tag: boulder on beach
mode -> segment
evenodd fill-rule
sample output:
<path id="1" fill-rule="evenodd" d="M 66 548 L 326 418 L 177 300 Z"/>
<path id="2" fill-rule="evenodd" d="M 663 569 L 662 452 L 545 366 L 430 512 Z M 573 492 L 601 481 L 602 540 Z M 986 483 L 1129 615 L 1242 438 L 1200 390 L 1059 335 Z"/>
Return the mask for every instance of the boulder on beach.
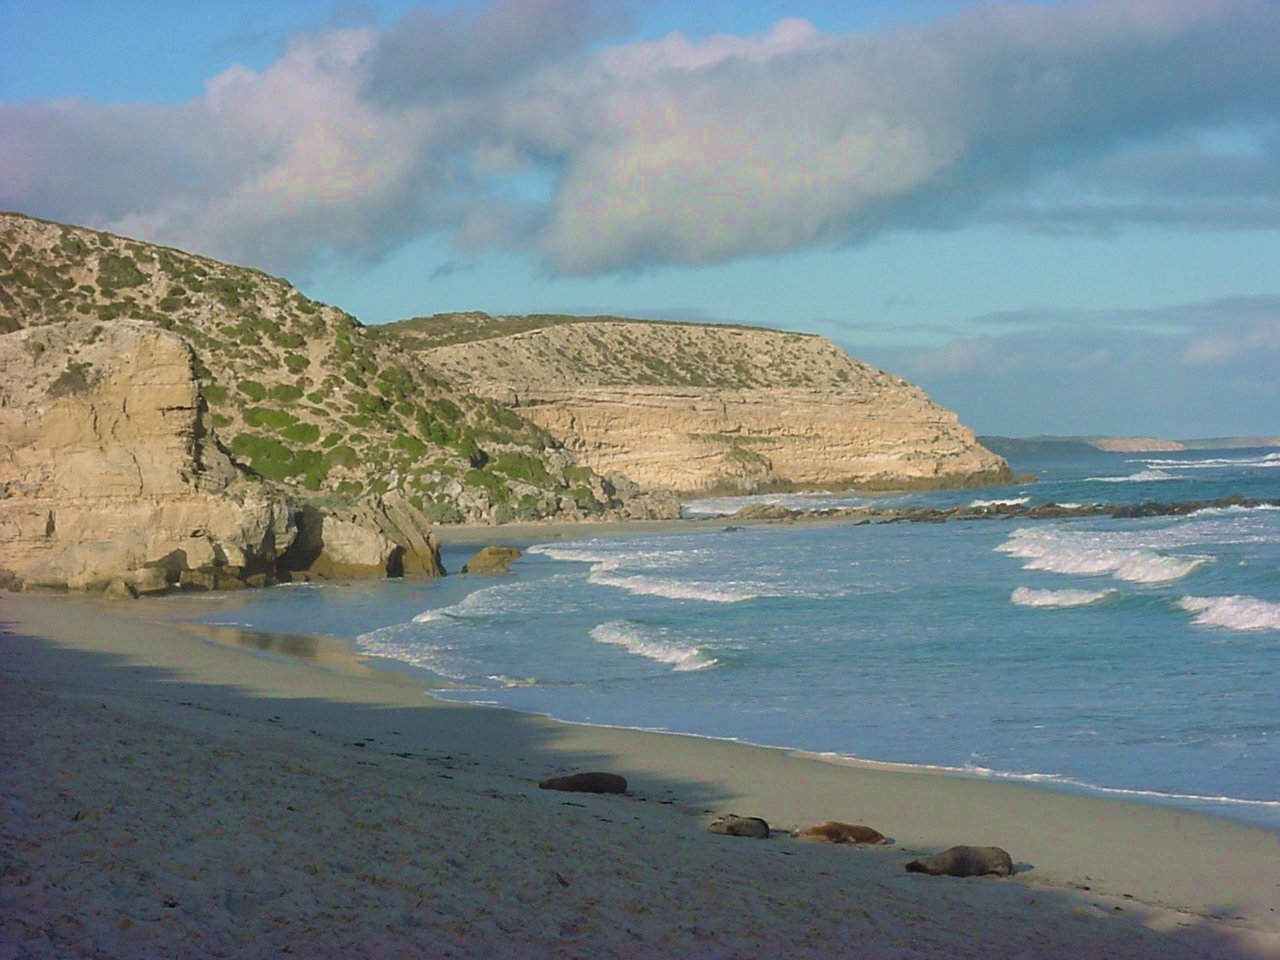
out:
<path id="1" fill-rule="evenodd" d="M 490 545 L 481 549 L 462 567 L 461 572 L 468 574 L 504 574 L 508 572 L 511 564 L 522 555 L 520 550 L 513 547 L 497 545 Z"/>
<path id="2" fill-rule="evenodd" d="M 628 785 L 625 778 L 613 773 L 593 771 L 546 779 L 539 783 L 540 789 L 574 792 L 605 794 L 621 794 L 626 792 Z"/>
<path id="3" fill-rule="evenodd" d="M 770 827 L 764 819 L 756 817 L 743 817 L 732 814 L 727 814 L 719 817 L 710 824 L 708 828 L 709 832 L 722 835 L 760 839 L 767 839 L 770 835 Z"/>
<path id="4" fill-rule="evenodd" d="M 835 821 L 830 821 L 803 829 L 793 835 L 799 839 L 833 843 L 880 844 L 886 842 L 885 836 L 878 831 L 868 826 Z"/>
<path id="5" fill-rule="evenodd" d="M 949 876 L 964 877 L 989 875 L 1008 876 L 1013 873 L 1013 863 L 1010 854 L 1002 848 L 991 846 L 978 847 L 957 845 L 933 856 L 914 860 L 905 865 L 905 870 L 936 876 Z"/>

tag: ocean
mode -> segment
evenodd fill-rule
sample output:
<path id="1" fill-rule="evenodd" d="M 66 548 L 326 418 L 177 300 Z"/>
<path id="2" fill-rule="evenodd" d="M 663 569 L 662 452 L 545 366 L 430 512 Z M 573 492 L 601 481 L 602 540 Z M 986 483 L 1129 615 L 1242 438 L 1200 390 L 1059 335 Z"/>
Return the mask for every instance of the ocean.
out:
<path id="1" fill-rule="evenodd" d="M 530 543 L 508 577 L 284 587 L 227 597 L 210 621 L 266 632 L 323 633 L 349 640 L 360 651 L 455 683 L 437 696 L 598 724 L 680 732 L 1043 784 L 1046 788 L 1112 795 L 1174 805 L 1280 829 L 1280 509 L 1228 507 L 1174 517 L 962 520 L 940 523 L 726 526 L 714 532 L 570 539 Z M 1257 449 L 1027 458 L 1011 465 L 1040 481 L 987 490 L 883 496 L 829 495 L 713 499 L 686 503 L 687 516 L 723 516 L 756 499 L 799 506 L 947 506 L 984 501 L 1075 504 L 1280 497 L 1280 452 Z M 474 548 L 447 548 L 445 566 L 456 571 Z"/>

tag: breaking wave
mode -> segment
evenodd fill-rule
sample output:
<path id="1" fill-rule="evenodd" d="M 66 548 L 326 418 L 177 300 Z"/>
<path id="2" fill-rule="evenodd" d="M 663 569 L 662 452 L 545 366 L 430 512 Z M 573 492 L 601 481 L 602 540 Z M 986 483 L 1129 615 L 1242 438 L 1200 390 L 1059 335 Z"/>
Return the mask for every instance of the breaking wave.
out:
<path id="1" fill-rule="evenodd" d="M 1017 605 L 1032 607 L 1070 607 L 1087 605 L 1095 603 L 1118 592 L 1114 590 L 1090 591 L 1071 589 L 1054 590 L 1019 587 L 1011 593 L 1011 601 Z"/>
<path id="2" fill-rule="evenodd" d="M 1188 612 L 1196 614 L 1194 621 L 1198 625 L 1219 627 L 1236 631 L 1280 630 L 1280 603 L 1269 602 L 1243 595 L 1214 597 L 1183 596 L 1178 605 Z"/>
<path id="3" fill-rule="evenodd" d="M 667 631 L 647 628 L 628 620 L 618 620 L 601 624 L 590 630 L 590 636 L 598 642 L 620 646 L 632 653 L 657 662 L 672 665 L 676 671 L 683 672 L 701 670 L 715 666 L 718 661 L 705 656 L 694 646 L 672 642 L 666 639 Z"/>
<path id="4" fill-rule="evenodd" d="M 1155 482 L 1177 479 L 1161 469 L 1146 469 L 1130 475 L 1118 477 L 1087 477 L 1086 482 L 1122 483 L 1135 482 Z"/>
<path id="5" fill-rule="evenodd" d="M 617 572 L 621 564 L 618 560 L 595 564 L 588 577 L 590 583 L 623 589 L 634 594 L 655 596 L 671 599 L 729 603 L 748 601 L 768 594 L 757 590 L 741 589 L 738 585 L 679 580 L 655 577 L 643 574 L 621 574 Z"/>
<path id="6" fill-rule="evenodd" d="M 1140 461 L 1150 468 L 1170 467 L 1180 469 L 1196 469 L 1280 468 L 1280 453 L 1272 453 L 1257 457 L 1231 458 L 1210 458 L 1198 460 L 1160 459 L 1144 459 Z"/>
<path id="7" fill-rule="evenodd" d="M 1120 548 L 1104 546 L 1088 537 L 1050 529 L 1022 528 L 1014 531 L 1008 540 L 995 549 L 1023 560 L 1023 568 L 1075 575 L 1110 575 L 1115 579 L 1136 583 L 1151 584 L 1166 583 L 1184 577 L 1210 562 L 1212 558 L 1203 556 L 1170 556 L 1145 548 Z"/>
<path id="8" fill-rule="evenodd" d="M 719 603 L 735 603 L 775 595 L 761 585 L 748 582 L 730 582 L 722 583 L 655 576 L 649 573 L 633 572 L 625 568 L 639 564 L 652 568 L 667 569 L 679 564 L 681 554 L 668 551 L 631 551 L 612 554 L 599 550 L 570 546 L 536 545 L 526 552 L 562 561 L 591 563 L 588 581 L 593 584 L 621 589 L 637 595 L 647 595 L 679 600 L 696 600 Z"/>
<path id="9" fill-rule="evenodd" d="M 1197 517 L 1227 516 L 1280 511 L 1280 505 L 1268 504 L 1259 504 L 1251 506 L 1237 505 L 1222 507 L 1206 507 L 1193 512 L 1187 516 Z"/>
<path id="10" fill-rule="evenodd" d="M 1017 498 L 1001 499 L 975 499 L 968 506 L 975 508 L 1010 506 L 1014 506 L 1027 504 L 1030 500 L 1029 495 Z"/>
<path id="11" fill-rule="evenodd" d="M 527 593 L 534 588 L 528 583 L 515 582 L 494 585 L 476 590 L 457 603 L 447 606 L 424 611 L 416 615 L 412 622 L 421 624 L 451 619 L 469 619 L 499 615 L 521 609 L 525 603 Z"/>

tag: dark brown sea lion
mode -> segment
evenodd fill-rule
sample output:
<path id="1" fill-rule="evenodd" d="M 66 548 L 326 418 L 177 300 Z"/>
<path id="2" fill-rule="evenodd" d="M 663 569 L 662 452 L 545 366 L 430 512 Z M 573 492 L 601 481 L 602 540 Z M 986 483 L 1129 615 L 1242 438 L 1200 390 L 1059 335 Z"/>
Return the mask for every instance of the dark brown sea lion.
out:
<path id="1" fill-rule="evenodd" d="M 961 877 L 989 875 L 1010 876 L 1013 871 L 1013 863 L 1010 854 L 1001 848 L 992 846 L 977 847 L 960 845 L 952 847 L 936 855 L 911 861 L 904 866 L 908 872 L 918 872 L 936 876 L 943 875 Z"/>
<path id="2" fill-rule="evenodd" d="M 626 792 L 628 785 L 625 777 L 605 772 L 583 772 L 566 776 L 550 778 L 539 782 L 540 789 L 574 792 L 605 794 L 621 794 Z"/>

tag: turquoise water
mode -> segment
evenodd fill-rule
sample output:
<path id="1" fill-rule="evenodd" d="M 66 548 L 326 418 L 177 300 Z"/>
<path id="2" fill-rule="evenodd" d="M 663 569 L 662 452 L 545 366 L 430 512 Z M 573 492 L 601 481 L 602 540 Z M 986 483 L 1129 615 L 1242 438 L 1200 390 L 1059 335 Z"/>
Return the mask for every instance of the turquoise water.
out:
<path id="1" fill-rule="evenodd" d="M 360 649 L 450 678 L 463 686 L 442 696 L 589 722 L 687 732 L 885 761 L 953 768 L 975 775 L 1026 778 L 1068 789 L 1116 792 L 1280 827 L 1280 509 L 1229 509 L 1150 519 L 1003 520 L 913 524 L 754 527 L 717 533 L 590 539 L 531 545 L 510 578 L 277 589 L 229 601 L 225 619 L 258 629 L 325 632 L 353 639 Z M 1049 460 L 1013 464 L 1041 475 L 1041 483 L 994 490 L 878 498 L 879 503 L 941 505 L 996 499 L 1067 503 L 1205 500 L 1224 495 L 1280 497 L 1280 456 L 1273 449 Z M 689 503 L 687 513 L 705 516 L 738 508 L 741 499 Z M 864 503 L 861 497 L 770 497 L 788 503 Z M 445 563 L 456 570 L 467 551 L 450 551 Z"/>

